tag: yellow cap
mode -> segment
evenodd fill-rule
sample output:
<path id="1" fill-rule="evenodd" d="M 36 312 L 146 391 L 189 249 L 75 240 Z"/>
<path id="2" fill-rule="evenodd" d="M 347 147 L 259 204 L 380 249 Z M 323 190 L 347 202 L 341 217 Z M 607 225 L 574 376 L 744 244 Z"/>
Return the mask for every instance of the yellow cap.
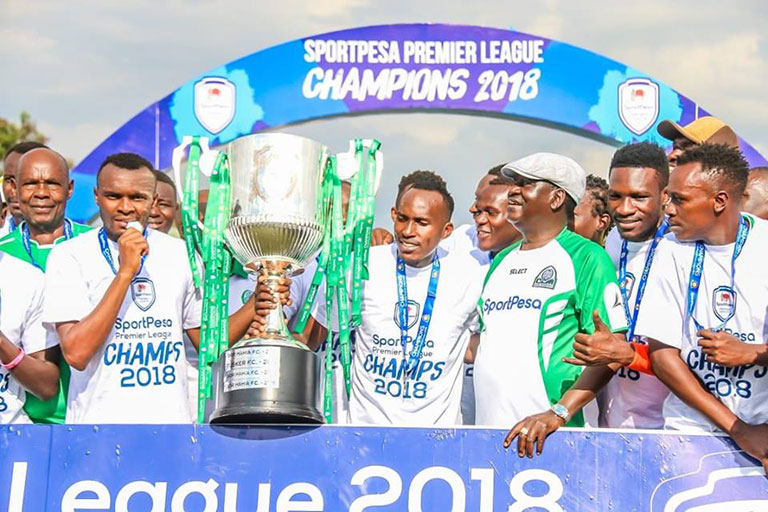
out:
<path id="1" fill-rule="evenodd" d="M 708 143 L 717 144 L 726 144 L 735 148 L 739 147 L 737 135 L 731 128 L 720 119 L 710 116 L 705 116 L 697 119 L 685 126 L 682 126 L 670 120 L 665 120 L 660 123 L 657 128 L 659 134 L 665 138 L 673 141 L 677 138 L 683 137 L 696 144 Z"/>

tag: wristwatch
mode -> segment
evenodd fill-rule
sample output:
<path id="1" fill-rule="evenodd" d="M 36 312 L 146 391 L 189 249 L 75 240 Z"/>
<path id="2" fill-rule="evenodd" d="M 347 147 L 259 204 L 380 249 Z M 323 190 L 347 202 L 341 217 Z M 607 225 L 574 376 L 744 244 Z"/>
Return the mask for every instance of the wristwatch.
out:
<path id="1" fill-rule="evenodd" d="M 561 418 L 566 424 L 570 421 L 571 417 L 571 413 L 569 411 L 567 407 L 559 403 L 555 403 L 551 408 L 551 411 L 557 416 Z"/>

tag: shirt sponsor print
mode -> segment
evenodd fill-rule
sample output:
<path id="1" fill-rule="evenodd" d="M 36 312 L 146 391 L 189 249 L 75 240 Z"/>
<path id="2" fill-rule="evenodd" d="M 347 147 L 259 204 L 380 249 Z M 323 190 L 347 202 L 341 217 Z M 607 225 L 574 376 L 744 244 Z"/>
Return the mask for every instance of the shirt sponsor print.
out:
<path id="1" fill-rule="evenodd" d="M 373 375 L 372 380 L 374 384 L 373 392 L 378 394 L 409 399 L 426 399 L 429 390 L 427 382 L 434 382 L 443 375 L 445 362 L 435 362 L 432 358 L 435 344 L 434 340 L 426 339 L 424 346 L 424 351 L 417 365 L 410 373 L 405 372 L 408 365 L 405 355 L 411 352 L 414 340 L 413 336 L 407 335 L 404 343 L 400 337 L 395 338 L 373 334 L 373 352 L 365 357 L 362 370 Z M 408 300 L 408 329 L 414 327 L 420 318 L 421 305 L 416 301 Z M 399 330 L 398 302 L 395 302 L 393 320 Z"/>
<path id="2" fill-rule="evenodd" d="M 136 320 L 128 320 L 117 318 L 114 325 L 112 341 L 105 346 L 102 360 L 104 365 L 120 367 L 119 373 L 120 377 L 119 386 L 125 388 L 170 385 L 175 384 L 177 379 L 176 366 L 184 355 L 184 342 L 173 340 L 173 320 L 169 318 L 156 318 L 149 315 Z"/>
<path id="3" fill-rule="evenodd" d="M 485 314 L 488 314 L 497 311 L 506 311 L 518 309 L 526 309 L 541 310 L 542 306 L 542 301 L 539 299 L 526 298 L 518 295 L 510 296 L 505 299 L 495 300 L 492 298 L 487 298 L 483 303 L 483 310 Z"/>

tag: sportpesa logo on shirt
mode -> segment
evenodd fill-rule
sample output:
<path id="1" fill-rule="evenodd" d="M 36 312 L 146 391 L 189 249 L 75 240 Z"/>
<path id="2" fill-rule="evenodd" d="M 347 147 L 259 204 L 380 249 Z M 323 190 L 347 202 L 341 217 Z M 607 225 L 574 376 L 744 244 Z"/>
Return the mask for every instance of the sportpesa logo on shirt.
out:
<path id="1" fill-rule="evenodd" d="M 495 301 L 489 298 L 484 301 L 483 306 L 484 311 L 486 314 L 495 311 L 500 311 L 518 309 L 532 309 L 539 310 L 542 308 L 542 304 L 541 300 L 522 297 L 515 295 L 516 296 L 511 296 L 504 300 Z"/>

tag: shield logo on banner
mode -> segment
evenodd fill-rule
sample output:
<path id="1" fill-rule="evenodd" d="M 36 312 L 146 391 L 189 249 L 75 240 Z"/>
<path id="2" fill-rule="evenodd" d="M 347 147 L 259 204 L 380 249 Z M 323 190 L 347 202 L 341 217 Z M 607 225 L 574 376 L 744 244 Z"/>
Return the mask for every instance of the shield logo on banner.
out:
<path id="1" fill-rule="evenodd" d="M 194 108 L 195 116 L 204 128 L 214 134 L 219 133 L 231 123 L 235 113 L 235 85 L 227 79 L 219 77 L 210 77 L 197 82 L 194 87 Z"/>
<path id="2" fill-rule="evenodd" d="M 736 294 L 734 290 L 727 286 L 718 286 L 713 293 L 713 309 L 715 314 L 720 320 L 724 322 L 730 319 L 734 315 L 736 306 Z"/>
<path id="3" fill-rule="evenodd" d="M 135 278 L 131 284 L 131 292 L 132 298 L 137 307 L 138 307 L 143 311 L 147 311 L 154 303 L 156 298 L 154 284 L 149 278 Z"/>
<path id="4" fill-rule="evenodd" d="M 408 307 L 408 324 L 407 329 L 412 328 L 418 322 L 420 313 L 420 304 L 413 300 L 408 300 L 407 309 Z M 395 302 L 394 309 L 394 322 L 400 329 L 399 312 L 398 302 Z"/>
<path id="5" fill-rule="evenodd" d="M 639 135 L 651 128 L 658 117 L 659 111 L 659 86 L 650 80 L 641 78 L 633 78 L 625 81 L 618 87 L 618 108 L 621 121 L 632 132 Z"/>

